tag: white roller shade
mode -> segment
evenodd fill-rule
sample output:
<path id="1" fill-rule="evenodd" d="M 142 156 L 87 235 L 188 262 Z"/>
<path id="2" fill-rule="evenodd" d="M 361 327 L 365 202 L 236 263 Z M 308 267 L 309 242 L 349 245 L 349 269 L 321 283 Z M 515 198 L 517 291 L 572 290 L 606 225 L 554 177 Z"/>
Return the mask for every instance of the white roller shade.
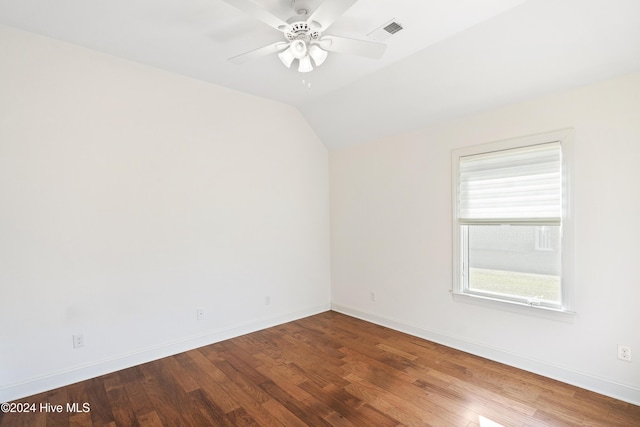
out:
<path id="1" fill-rule="evenodd" d="M 460 157 L 459 167 L 458 216 L 461 223 L 465 224 L 494 222 L 499 223 L 533 223 L 560 224 L 562 212 L 562 193 L 561 148 L 560 143 L 548 143 L 537 145 Z"/>

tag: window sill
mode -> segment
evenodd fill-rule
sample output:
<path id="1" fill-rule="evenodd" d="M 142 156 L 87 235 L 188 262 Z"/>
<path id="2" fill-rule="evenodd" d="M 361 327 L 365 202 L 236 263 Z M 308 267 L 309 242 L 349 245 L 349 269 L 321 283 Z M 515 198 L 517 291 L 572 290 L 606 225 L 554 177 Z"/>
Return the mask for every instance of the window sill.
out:
<path id="1" fill-rule="evenodd" d="M 534 306 L 523 303 L 513 302 L 486 297 L 451 291 L 454 301 L 482 306 L 520 314 L 533 316 L 568 323 L 573 323 L 575 319 L 576 313 L 572 311 L 548 308 L 549 307 Z"/>

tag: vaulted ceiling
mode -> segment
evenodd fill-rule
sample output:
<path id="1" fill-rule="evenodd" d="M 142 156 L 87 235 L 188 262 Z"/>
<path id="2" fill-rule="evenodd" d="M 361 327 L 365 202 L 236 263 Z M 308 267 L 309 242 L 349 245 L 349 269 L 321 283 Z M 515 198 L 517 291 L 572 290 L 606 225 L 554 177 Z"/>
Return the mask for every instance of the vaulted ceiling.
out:
<path id="1" fill-rule="evenodd" d="M 370 33 L 393 19 L 404 27 L 401 31 L 383 41 L 388 46 L 382 59 L 376 60 L 331 51 L 326 62 L 309 73 L 299 73 L 294 66 L 287 70 L 275 53 L 240 65 L 229 62 L 228 58 L 284 39 L 281 33 L 221 0 L 0 0 L 0 23 L 47 36 L 234 89 L 290 104 L 298 108 L 326 145 L 334 149 L 418 128 L 435 122 L 640 70 L 640 0 L 359 0 L 324 33 L 361 40 L 372 40 Z M 302 9 L 313 12 L 323 0 L 253 0 L 256 4 L 284 21 L 293 17 Z"/>

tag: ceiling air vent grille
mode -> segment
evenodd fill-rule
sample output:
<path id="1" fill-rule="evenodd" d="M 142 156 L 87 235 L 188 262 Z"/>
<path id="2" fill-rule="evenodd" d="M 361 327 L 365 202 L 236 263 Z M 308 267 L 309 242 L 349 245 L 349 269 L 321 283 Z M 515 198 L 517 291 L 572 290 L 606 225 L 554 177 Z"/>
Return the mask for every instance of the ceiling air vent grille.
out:
<path id="1" fill-rule="evenodd" d="M 388 38 L 403 29 L 403 26 L 399 23 L 392 19 L 368 34 L 369 37 L 376 41 L 382 41 Z"/>
<path id="2" fill-rule="evenodd" d="M 403 28 L 399 23 L 395 22 L 391 22 L 390 24 L 386 25 L 383 29 L 389 33 L 392 34 L 394 34 L 403 29 Z"/>

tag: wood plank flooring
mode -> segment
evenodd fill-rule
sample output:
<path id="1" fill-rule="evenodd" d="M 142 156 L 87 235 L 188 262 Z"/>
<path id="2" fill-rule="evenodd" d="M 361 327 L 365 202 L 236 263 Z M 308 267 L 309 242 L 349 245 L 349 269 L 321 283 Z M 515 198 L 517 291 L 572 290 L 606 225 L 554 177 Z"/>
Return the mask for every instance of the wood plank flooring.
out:
<path id="1" fill-rule="evenodd" d="M 466 426 L 470 427 L 519 426 L 640 426 L 640 407 L 458 351 L 334 312 L 321 314 L 211 345 L 20 400 L 26 403 L 64 405 L 61 414 L 41 411 L 24 414 L 0 414 L 0 427 L 29 426 L 304 426 Z M 67 412 L 66 403 L 90 404 L 90 412 Z"/>

